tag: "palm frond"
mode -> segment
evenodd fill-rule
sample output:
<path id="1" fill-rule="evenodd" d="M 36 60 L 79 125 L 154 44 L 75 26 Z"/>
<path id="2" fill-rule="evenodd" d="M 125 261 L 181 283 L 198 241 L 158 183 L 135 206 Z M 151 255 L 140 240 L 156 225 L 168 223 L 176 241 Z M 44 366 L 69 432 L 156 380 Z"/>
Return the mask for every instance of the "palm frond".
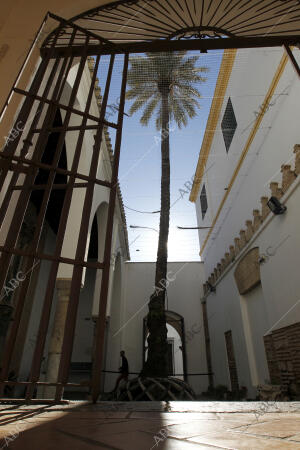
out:
<path id="1" fill-rule="evenodd" d="M 143 112 L 143 114 L 140 120 L 140 121 L 142 125 L 146 125 L 149 123 L 149 119 L 150 120 L 154 110 L 155 110 L 159 102 L 159 100 L 158 96 L 156 96 L 148 103 Z"/>
<path id="2" fill-rule="evenodd" d="M 145 57 L 141 56 L 135 56 L 130 58 L 130 67 L 127 81 L 129 88 L 126 94 L 126 98 L 133 101 L 130 108 L 129 113 L 132 114 L 142 109 L 140 121 L 142 125 L 147 125 L 154 114 L 156 117 L 156 128 L 161 129 L 162 124 L 162 92 L 168 92 L 169 112 L 170 120 L 174 120 L 179 127 L 186 126 L 189 118 L 195 117 L 200 106 L 198 99 L 202 98 L 196 84 L 205 82 L 207 78 L 200 74 L 208 72 L 208 68 L 203 66 L 197 66 L 199 56 L 187 56 L 187 52 L 164 52 L 152 54 L 147 52 Z"/>

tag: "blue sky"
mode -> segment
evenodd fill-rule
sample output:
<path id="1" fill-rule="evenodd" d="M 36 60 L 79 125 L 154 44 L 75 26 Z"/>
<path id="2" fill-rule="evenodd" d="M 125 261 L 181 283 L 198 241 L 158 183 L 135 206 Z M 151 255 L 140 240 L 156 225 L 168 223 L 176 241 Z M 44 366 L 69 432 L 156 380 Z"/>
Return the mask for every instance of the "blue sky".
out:
<path id="1" fill-rule="evenodd" d="M 137 213 L 125 207 L 127 220 L 131 258 L 132 261 L 155 261 L 156 257 L 158 233 L 159 223 L 159 214 L 150 214 L 160 209 L 160 178 L 161 170 L 159 134 L 155 127 L 153 119 L 146 128 L 139 123 L 141 112 L 137 112 L 131 117 L 125 116 L 123 131 L 119 177 L 124 203 L 128 207 L 145 213 Z M 189 55 L 195 55 L 200 56 L 196 66 L 208 66 L 209 72 L 205 75 L 208 81 L 197 86 L 202 95 L 200 102 L 201 106 L 196 117 L 189 121 L 187 127 L 180 130 L 176 128 L 170 134 L 171 184 L 171 210 L 169 244 L 169 261 L 200 261 L 199 252 L 198 230 L 178 230 L 176 226 L 197 226 L 195 205 L 189 201 L 189 192 L 185 193 L 186 189 L 185 183 L 191 181 L 195 171 L 221 61 L 224 51 L 214 51 L 207 54 L 199 54 L 199 52 L 189 52 Z M 116 60 L 108 104 L 117 104 L 120 93 L 120 84 L 123 62 L 123 56 L 119 55 Z M 109 58 L 105 55 L 100 64 L 98 73 L 102 94 L 104 88 Z M 130 225 L 149 227 L 155 229 L 131 229 Z M 108 119 L 116 122 L 117 115 L 112 113 Z M 125 112 L 129 110 L 130 102 L 126 101 Z M 110 130 L 113 143 L 115 138 Z"/>

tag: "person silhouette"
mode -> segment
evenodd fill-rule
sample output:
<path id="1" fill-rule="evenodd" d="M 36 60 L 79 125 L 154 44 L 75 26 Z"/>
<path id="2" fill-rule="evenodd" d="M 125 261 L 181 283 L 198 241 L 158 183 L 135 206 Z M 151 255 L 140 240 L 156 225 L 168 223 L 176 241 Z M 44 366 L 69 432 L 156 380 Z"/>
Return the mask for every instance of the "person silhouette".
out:
<path id="1" fill-rule="evenodd" d="M 128 381 L 129 368 L 128 361 L 125 355 L 125 351 L 121 350 L 120 355 L 122 359 L 122 364 L 120 368 L 119 369 L 120 374 L 116 381 L 115 387 L 113 391 L 113 392 L 117 391 L 120 382 L 123 378 L 126 381 Z"/>

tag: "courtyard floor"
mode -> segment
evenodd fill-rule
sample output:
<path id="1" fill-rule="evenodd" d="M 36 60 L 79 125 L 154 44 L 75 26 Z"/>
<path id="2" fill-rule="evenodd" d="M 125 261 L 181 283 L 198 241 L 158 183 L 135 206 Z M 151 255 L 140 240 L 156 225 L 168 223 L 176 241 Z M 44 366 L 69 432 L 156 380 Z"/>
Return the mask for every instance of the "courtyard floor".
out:
<path id="1" fill-rule="evenodd" d="M 92 405 L 85 402 L 70 402 L 65 405 L 46 406 L 40 405 L 29 406 L 1 405 L 0 449 L 23 450 L 71 450 L 104 449 L 119 450 L 220 449 L 300 449 L 300 402 L 289 403 L 279 402 L 160 402 L 134 402 L 130 403 L 110 402 L 102 402 Z"/>

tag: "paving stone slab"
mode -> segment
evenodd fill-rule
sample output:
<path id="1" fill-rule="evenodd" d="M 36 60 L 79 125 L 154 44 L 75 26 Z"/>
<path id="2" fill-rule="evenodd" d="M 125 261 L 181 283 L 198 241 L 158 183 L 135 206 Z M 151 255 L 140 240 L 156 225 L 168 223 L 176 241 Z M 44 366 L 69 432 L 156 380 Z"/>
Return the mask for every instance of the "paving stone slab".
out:
<path id="1" fill-rule="evenodd" d="M 267 438 L 263 438 L 255 436 L 245 435 L 246 434 L 238 435 L 233 432 L 219 433 L 213 432 L 215 433 L 206 434 L 188 439 L 189 442 L 211 445 L 212 446 L 219 446 L 224 449 L 237 450 L 296 450 L 300 450 L 300 444 L 293 442 L 293 443 L 286 440 Z"/>
<path id="2" fill-rule="evenodd" d="M 291 449 L 300 450 L 300 413 L 299 402 L 281 402 L 278 408 L 273 402 L 267 405 L 263 402 L 135 402 L 104 402 L 94 405 L 84 402 L 71 402 L 67 405 L 35 406 L 3 407 L 1 411 L 4 424 L 0 428 L 0 438 L 15 436 L 9 443 L 9 450 L 83 450 L 96 448 L 114 450 L 151 450 L 220 449 L 254 449 Z M 160 430 L 167 429 L 162 440 Z M 172 412 L 166 412 L 167 406 Z"/>

